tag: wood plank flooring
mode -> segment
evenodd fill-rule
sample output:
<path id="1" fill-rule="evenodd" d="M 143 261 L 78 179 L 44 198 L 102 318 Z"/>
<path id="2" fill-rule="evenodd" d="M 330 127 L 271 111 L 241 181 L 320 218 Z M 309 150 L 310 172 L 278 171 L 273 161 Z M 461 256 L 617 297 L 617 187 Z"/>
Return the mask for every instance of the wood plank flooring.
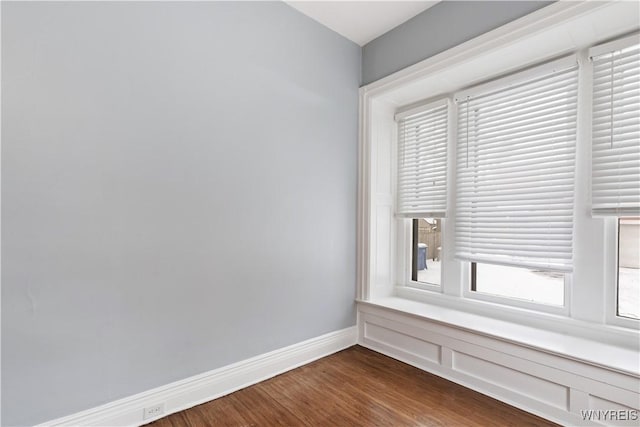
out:
<path id="1" fill-rule="evenodd" d="M 555 426 L 555 424 L 436 376 L 359 346 L 355 346 L 338 353 L 218 399 L 169 416 L 150 424 L 154 427 L 211 426 L 487 426 Z"/>

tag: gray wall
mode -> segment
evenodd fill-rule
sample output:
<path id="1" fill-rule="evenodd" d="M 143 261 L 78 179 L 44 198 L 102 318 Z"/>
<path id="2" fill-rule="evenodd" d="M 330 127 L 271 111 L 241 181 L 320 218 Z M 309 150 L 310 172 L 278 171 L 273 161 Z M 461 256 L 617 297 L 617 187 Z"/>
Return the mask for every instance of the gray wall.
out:
<path id="1" fill-rule="evenodd" d="M 370 42 L 363 47 L 362 58 L 363 85 L 372 82 L 464 42 L 532 12 L 553 2 L 545 1 L 442 1 L 406 22 Z"/>
<path id="2" fill-rule="evenodd" d="M 32 424 L 79 411 L 354 324 L 357 119 L 357 100 L 361 63 L 360 48 L 281 2 L 257 3 L 12 3 L 2 2 L 2 425 Z"/>

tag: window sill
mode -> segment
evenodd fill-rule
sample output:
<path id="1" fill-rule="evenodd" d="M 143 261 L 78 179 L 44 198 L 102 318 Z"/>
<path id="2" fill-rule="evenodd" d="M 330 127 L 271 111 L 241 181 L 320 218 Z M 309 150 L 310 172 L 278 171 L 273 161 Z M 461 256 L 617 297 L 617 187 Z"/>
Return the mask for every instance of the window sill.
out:
<path id="1" fill-rule="evenodd" d="M 616 327 L 591 324 L 565 318 L 548 319 L 549 328 L 535 327 L 482 314 L 473 313 L 435 303 L 427 303 L 399 297 L 384 297 L 369 301 L 358 300 L 359 303 L 388 309 L 419 318 L 524 346 L 625 374 L 640 377 L 640 361 L 638 345 L 640 341 L 640 334 L 636 331 L 622 330 Z M 461 298 L 440 295 L 433 295 L 435 299 L 456 300 L 460 302 Z M 612 336 L 627 342 L 628 346 L 612 343 Z M 593 335 L 588 338 L 575 333 L 583 327 L 585 335 Z M 475 301 L 464 301 L 475 306 Z"/>

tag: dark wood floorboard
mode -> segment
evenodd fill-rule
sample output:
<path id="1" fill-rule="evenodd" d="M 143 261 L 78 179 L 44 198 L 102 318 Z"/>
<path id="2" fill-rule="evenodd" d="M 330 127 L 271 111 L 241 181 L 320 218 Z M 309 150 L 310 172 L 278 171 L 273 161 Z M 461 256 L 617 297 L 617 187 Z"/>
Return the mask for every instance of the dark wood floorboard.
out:
<path id="1" fill-rule="evenodd" d="M 456 426 L 511 426 L 516 427 L 557 425 L 548 421 L 446 380 L 362 347 L 355 346 L 338 353 L 218 399 L 169 416 L 150 424 L 151 427 L 250 426 Z"/>

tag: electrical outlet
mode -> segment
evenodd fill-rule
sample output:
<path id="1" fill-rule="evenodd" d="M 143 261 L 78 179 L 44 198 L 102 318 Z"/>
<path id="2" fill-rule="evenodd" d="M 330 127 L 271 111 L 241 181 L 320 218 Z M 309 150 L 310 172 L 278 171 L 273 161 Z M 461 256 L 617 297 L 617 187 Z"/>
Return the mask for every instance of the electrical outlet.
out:
<path id="1" fill-rule="evenodd" d="M 146 407 L 144 408 L 144 412 L 143 419 L 147 420 L 145 419 L 155 418 L 163 414 L 164 414 L 164 403 L 160 403 L 152 406 Z"/>

